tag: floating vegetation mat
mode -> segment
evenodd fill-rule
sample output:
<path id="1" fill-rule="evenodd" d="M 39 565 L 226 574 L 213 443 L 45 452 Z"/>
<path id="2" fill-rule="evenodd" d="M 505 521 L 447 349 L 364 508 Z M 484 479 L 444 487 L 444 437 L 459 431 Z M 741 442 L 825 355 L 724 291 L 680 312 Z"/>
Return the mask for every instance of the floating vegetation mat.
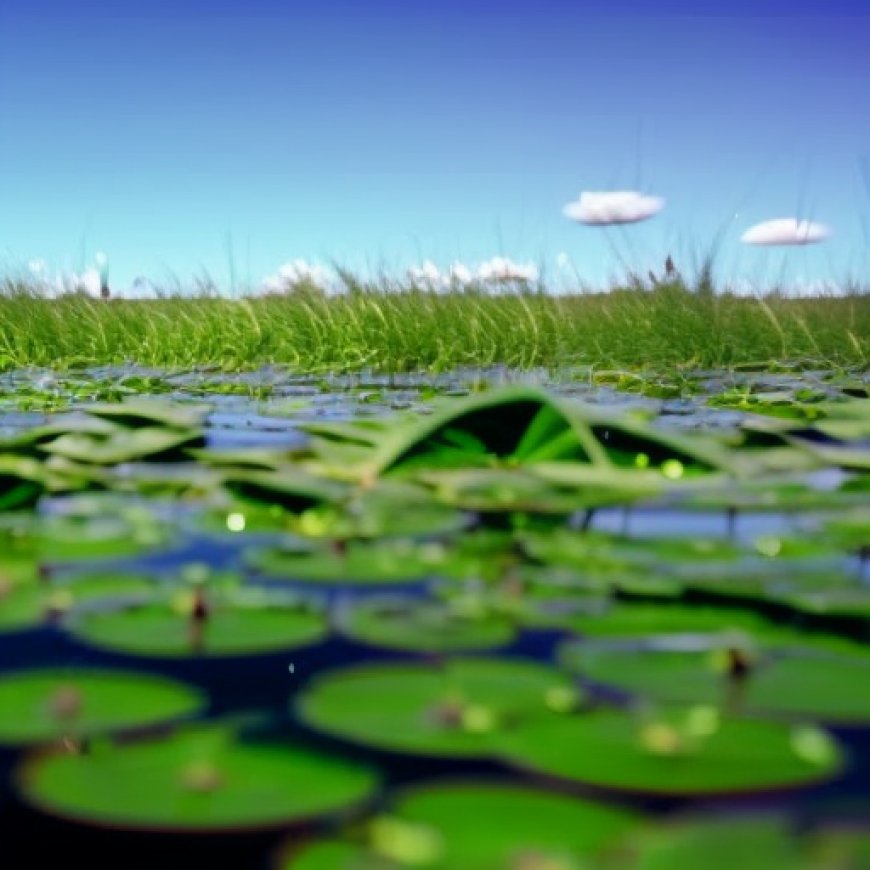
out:
<path id="1" fill-rule="evenodd" d="M 316 870 L 548 870 L 740 867 L 744 870 L 864 870 L 870 854 L 870 803 L 870 401 L 863 371 L 818 371 L 810 365 L 658 376 L 638 371 L 456 372 L 449 376 L 290 376 L 276 368 L 245 374 L 114 370 L 55 373 L 19 370 L 0 375 L 0 827 L 8 866 L 172 867 L 183 846 L 187 866 Z"/>

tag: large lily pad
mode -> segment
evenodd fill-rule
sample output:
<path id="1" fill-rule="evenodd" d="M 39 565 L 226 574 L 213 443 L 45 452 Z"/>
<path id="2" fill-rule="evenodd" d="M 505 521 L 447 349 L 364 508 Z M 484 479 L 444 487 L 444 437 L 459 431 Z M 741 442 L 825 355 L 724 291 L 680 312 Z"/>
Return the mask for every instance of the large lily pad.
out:
<path id="1" fill-rule="evenodd" d="M 238 742 L 231 730 L 216 725 L 188 730 L 163 739 L 150 740 L 125 746 L 94 745 L 88 753 L 46 754 L 27 763 L 19 774 L 20 789 L 27 801 L 48 813 L 90 824 L 136 829 L 175 831 L 203 831 L 252 829 L 299 822 L 344 810 L 366 799 L 376 786 L 376 775 L 366 767 L 285 744 L 266 742 Z"/>
<path id="2" fill-rule="evenodd" d="M 435 575 L 448 558 L 445 549 L 439 544 L 418 545 L 405 539 L 372 543 L 351 541 L 338 548 L 289 546 L 253 549 L 245 557 L 251 567 L 269 576 L 288 580 L 332 584 L 367 584 L 371 585 L 416 582 Z"/>
<path id="3" fill-rule="evenodd" d="M 704 868 L 708 870 L 755 870 L 811 870 L 783 819 L 776 817 L 727 817 L 703 819 L 656 827 L 629 839 L 624 851 L 632 857 L 625 860 L 624 870 L 674 870 L 678 868 Z"/>
<path id="4" fill-rule="evenodd" d="M 10 585 L 0 590 L 0 633 L 31 628 L 45 621 L 67 613 L 79 605 L 86 603 L 148 598 L 153 593 L 154 585 L 148 578 L 136 575 L 119 574 L 93 574 L 62 582 L 33 582 Z"/>
<path id="5" fill-rule="evenodd" d="M 176 429 L 193 429 L 202 425 L 211 409 L 209 404 L 173 403 L 148 397 L 126 398 L 123 402 L 110 402 L 87 405 L 87 412 L 91 415 L 131 428 L 138 428 L 156 425 Z"/>
<path id="6" fill-rule="evenodd" d="M 289 467 L 272 470 L 237 470 L 223 474 L 223 485 L 236 496 L 252 502 L 268 505 L 277 505 L 290 512 L 297 513 L 325 503 L 335 502 L 347 496 L 350 488 L 340 482 L 312 475 L 297 468 Z"/>
<path id="7" fill-rule="evenodd" d="M 112 515 L 106 514 L 94 516 L 48 516 L 35 519 L 26 537 L 30 539 L 31 551 L 36 560 L 46 562 L 63 562 L 88 559 L 115 558 L 130 556 L 166 545 L 172 540 L 172 532 L 147 511 L 129 512 Z"/>
<path id="8" fill-rule="evenodd" d="M 580 703 L 580 694 L 565 677 L 553 669 L 529 661 L 462 658 L 448 661 L 441 665 L 382 665 L 350 668 L 316 679 L 296 702 L 297 713 L 311 727 L 356 742 L 401 753 L 418 753 L 437 756 L 478 756 L 496 753 L 498 736 L 537 718 L 556 716 Z"/>
<path id="9" fill-rule="evenodd" d="M 35 743 L 69 737 L 78 739 L 96 734 L 142 728 L 197 713 L 204 705 L 206 700 L 202 693 L 183 684 L 165 679 L 122 671 L 81 670 L 71 669 L 28 670 L 0 676 L 0 743 L 16 745 Z"/>
<path id="10" fill-rule="evenodd" d="M 113 465 L 142 459 L 167 461 L 188 459 L 183 448 L 203 446 L 205 442 L 200 430 L 179 430 L 152 426 L 134 429 L 128 429 L 120 426 L 108 434 L 67 433 L 40 446 L 44 452 L 78 462 L 99 465 Z"/>
<path id="11" fill-rule="evenodd" d="M 714 707 L 698 707 L 652 711 L 642 715 L 606 710 L 571 716 L 541 718 L 501 737 L 500 748 L 514 764 L 550 776 L 619 790 L 672 795 L 692 795 L 747 792 L 807 785 L 833 777 L 842 767 L 841 753 L 832 737 L 812 726 L 795 726 L 755 719 L 722 717 Z"/>
<path id="12" fill-rule="evenodd" d="M 381 472 L 419 468 L 434 469 L 561 461 L 606 466 L 660 469 L 668 478 L 677 479 L 687 475 L 722 469 L 727 466 L 726 453 L 712 443 L 654 429 L 639 421 L 605 412 L 599 408 L 556 400 L 542 391 L 511 387 L 451 404 L 422 422 L 387 435 L 372 462 L 373 471 Z"/>
<path id="13" fill-rule="evenodd" d="M 34 506 L 45 489 L 45 475 L 40 463 L 26 457 L 0 454 L 0 511 L 23 509 Z"/>
<path id="14" fill-rule="evenodd" d="M 463 607 L 455 601 L 445 604 L 422 601 L 383 597 L 354 603 L 343 616 L 340 625 L 341 631 L 349 637 L 373 646 L 420 652 L 442 652 L 491 648 L 506 645 L 515 637 L 515 628 L 508 620 L 488 612 Z"/>
<path id="15" fill-rule="evenodd" d="M 315 845 L 280 866 L 291 870 L 321 870 L 352 867 L 367 870 L 378 868 L 415 866 L 477 870 L 518 867 L 565 868 L 579 867 L 616 842 L 622 834 L 638 822 L 634 814 L 627 810 L 531 788 L 503 783 L 461 781 L 415 789 L 402 794 L 389 815 L 378 816 L 368 824 L 362 844 L 334 841 Z"/>
<path id="16" fill-rule="evenodd" d="M 247 589 L 206 592 L 201 595 L 197 591 L 182 589 L 173 595 L 142 603 L 80 613 L 69 620 L 68 629 L 76 638 L 88 644 L 132 655 L 166 657 L 255 655 L 285 649 L 293 649 L 316 643 L 327 634 L 325 615 L 307 604 L 261 590 Z"/>
<path id="17" fill-rule="evenodd" d="M 870 675 L 870 656 L 838 656 L 810 650 L 802 654 L 795 649 L 783 654 L 765 656 L 745 645 L 744 638 L 736 637 L 730 645 L 727 636 L 717 635 L 687 643 L 666 640 L 645 649 L 588 644 L 573 646 L 566 658 L 586 678 L 658 700 L 693 703 L 717 704 L 765 713 L 814 718 L 832 722 L 870 722 L 870 694 L 866 690 Z"/>

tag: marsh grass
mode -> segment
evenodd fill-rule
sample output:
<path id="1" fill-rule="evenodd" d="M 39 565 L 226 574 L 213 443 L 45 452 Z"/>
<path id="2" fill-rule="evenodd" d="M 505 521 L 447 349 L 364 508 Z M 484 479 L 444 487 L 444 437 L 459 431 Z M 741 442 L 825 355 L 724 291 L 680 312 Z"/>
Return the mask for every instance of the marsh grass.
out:
<path id="1" fill-rule="evenodd" d="M 712 291 L 709 271 L 689 288 L 680 281 L 660 283 L 651 289 L 637 285 L 602 293 L 547 294 L 541 286 L 494 294 L 479 286 L 440 292 L 384 281 L 368 282 L 342 272 L 345 293 L 329 296 L 308 284 L 282 294 L 224 299 L 203 283 L 195 294 L 175 294 L 149 300 L 102 300 L 75 293 L 49 299 L 35 285 L 13 280 L 0 281 L 0 368 L 8 369 L 31 365 L 56 367 L 120 363 L 175 367 L 217 365 L 226 368 L 249 368 L 275 362 L 299 371 L 445 371 L 461 366 L 562 367 L 719 368 L 755 362 L 796 362 L 819 367 L 867 367 L 870 352 L 870 293 L 854 290 L 838 295 L 791 298 L 778 292 L 755 297 Z"/>

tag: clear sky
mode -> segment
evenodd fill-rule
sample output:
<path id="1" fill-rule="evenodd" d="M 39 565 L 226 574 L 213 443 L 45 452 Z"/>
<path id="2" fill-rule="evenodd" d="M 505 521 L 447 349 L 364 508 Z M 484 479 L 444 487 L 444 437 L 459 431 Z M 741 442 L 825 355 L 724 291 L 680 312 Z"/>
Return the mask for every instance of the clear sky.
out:
<path id="1" fill-rule="evenodd" d="M 472 265 L 497 254 L 540 263 L 554 280 L 560 280 L 557 256 L 564 251 L 584 282 L 597 286 L 624 272 L 622 259 L 644 272 L 670 253 L 685 272 L 724 226 L 716 273 L 725 280 L 839 281 L 850 275 L 870 284 L 870 178 L 862 179 L 861 162 L 870 160 L 870 0 L 600 0 L 306 0 L 122 0 L 3 0 L 0 4 L 0 271 L 8 272 L 41 258 L 52 269 L 83 270 L 100 250 L 108 254 L 112 285 L 124 288 L 139 274 L 160 282 L 172 271 L 184 282 L 204 269 L 229 288 L 232 258 L 237 284 L 259 280 L 293 258 L 395 272 L 429 258 L 444 268 L 456 259 Z M 604 230 L 569 222 L 560 210 L 583 190 L 634 189 L 666 198 L 666 209 L 645 223 Z M 795 216 L 824 222 L 835 233 L 827 243 L 797 248 L 756 248 L 740 244 L 739 235 L 756 221 Z"/>

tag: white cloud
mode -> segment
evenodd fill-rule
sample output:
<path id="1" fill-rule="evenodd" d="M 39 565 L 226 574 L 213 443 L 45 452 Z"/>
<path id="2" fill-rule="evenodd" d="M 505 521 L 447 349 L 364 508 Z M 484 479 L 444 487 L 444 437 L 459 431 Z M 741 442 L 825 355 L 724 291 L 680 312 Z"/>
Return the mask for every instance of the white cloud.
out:
<path id="1" fill-rule="evenodd" d="M 107 265 L 108 261 L 108 257 L 105 252 L 100 251 L 95 254 L 94 260 L 97 266 L 100 267 Z"/>
<path id="2" fill-rule="evenodd" d="M 430 260 L 426 260 L 420 265 L 415 265 L 406 270 L 406 277 L 409 282 L 434 289 L 446 289 L 452 286 L 471 283 L 474 279 L 472 272 L 465 264 L 459 261 L 454 261 L 445 272 L 441 271 L 435 263 Z"/>
<path id="3" fill-rule="evenodd" d="M 482 281 L 524 281 L 533 282 L 538 279 L 538 271 L 533 263 L 516 263 L 508 258 L 497 256 L 480 264 L 477 271 L 477 278 Z"/>
<path id="4" fill-rule="evenodd" d="M 748 244 L 761 245 L 799 245 L 819 242 L 827 238 L 831 235 L 830 229 L 822 224 L 805 221 L 799 221 L 795 218 L 783 218 L 765 221 L 757 224 L 745 231 L 741 237 L 741 241 Z"/>
<path id="5" fill-rule="evenodd" d="M 449 281 L 448 276 L 442 276 L 437 266 L 431 260 L 427 260 L 420 266 L 414 265 L 407 270 L 407 277 L 410 282 L 421 285 L 436 286 Z"/>
<path id="6" fill-rule="evenodd" d="M 635 191 L 611 191 L 609 192 L 582 192 L 578 200 L 564 205 L 563 214 L 570 219 L 589 225 L 605 225 L 637 222 L 647 219 L 662 210 L 666 201 L 660 197 L 645 195 Z"/>
<path id="7" fill-rule="evenodd" d="M 57 292 L 61 293 L 84 292 L 93 297 L 99 297 L 101 289 L 101 274 L 96 268 L 89 268 L 81 273 L 72 272 L 56 273 L 54 285 Z"/>
<path id="8" fill-rule="evenodd" d="M 556 258 L 556 263 L 557 267 L 561 270 L 566 270 L 570 268 L 571 263 L 569 255 L 565 252 L 560 252 Z"/>
<path id="9" fill-rule="evenodd" d="M 28 261 L 28 270 L 34 275 L 41 275 L 46 271 L 47 265 L 46 260 L 39 258 Z"/>
<path id="10" fill-rule="evenodd" d="M 449 278 L 454 282 L 458 284 L 467 284 L 473 282 L 473 276 L 471 271 L 466 265 L 456 260 L 449 268 Z"/>
<path id="11" fill-rule="evenodd" d="M 268 292 L 279 292 L 291 289 L 300 283 L 310 283 L 322 289 L 329 289 L 333 284 L 335 277 L 331 269 L 319 264 L 311 264 L 301 257 L 280 265 L 276 274 L 266 276 L 262 282 L 262 289 Z"/>

